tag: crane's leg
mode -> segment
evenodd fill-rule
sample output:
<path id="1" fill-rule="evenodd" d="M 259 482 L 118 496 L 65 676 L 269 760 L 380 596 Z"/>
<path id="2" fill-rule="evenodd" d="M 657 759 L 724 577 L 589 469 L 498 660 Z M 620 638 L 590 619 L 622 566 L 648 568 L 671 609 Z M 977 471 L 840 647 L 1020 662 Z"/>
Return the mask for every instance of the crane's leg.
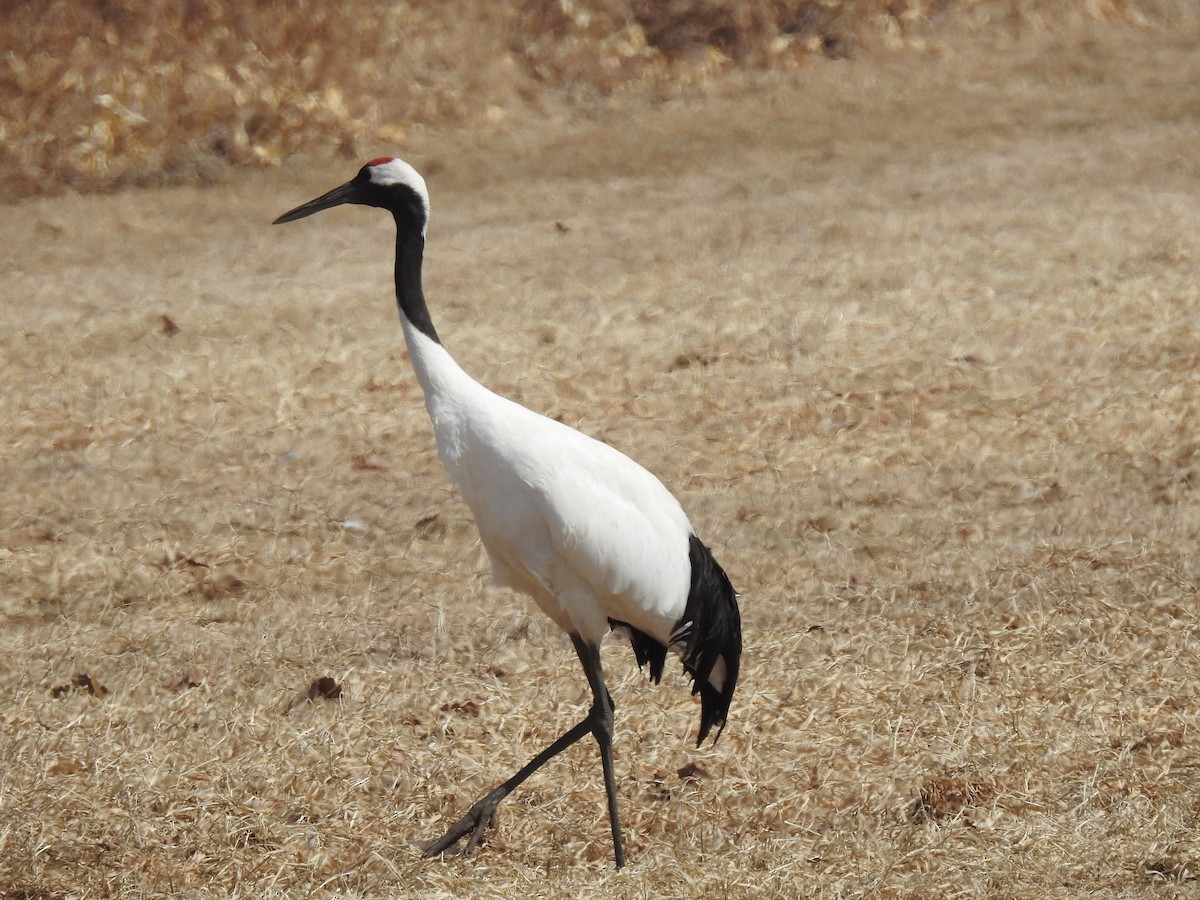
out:
<path id="1" fill-rule="evenodd" d="M 622 835 L 619 819 L 612 752 L 612 739 L 614 727 L 614 704 L 604 683 L 598 646 L 572 635 L 572 641 L 582 663 L 594 696 L 594 702 L 588 718 L 594 718 L 592 731 L 598 743 L 601 757 L 614 850 L 616 868 L 623 868 L 625 864 Z"/>
<path id="2" fill-rule="evenodd" d="M 469 834 L 463 853 L 467 856 L 475 849 L 487 828 L 494 824 L 495 809 L 501 801 L 547 762 L 589 733 L 595 736 L 600 749 L 616 865 L 620 869 L 625 863 L 621 831 L 618 817 L 616 787 L 612 761 L 613 703 L 603 681 L 598 646 L 572 634 L 571 639 L 582 664 L 594 697 L 594 702 L 586 717 L 563 734 L 510 778 L 475 803 L 466 814 L 439 839 L 428 846 L 422 854 L 426 858 L 441 854 Z"/>

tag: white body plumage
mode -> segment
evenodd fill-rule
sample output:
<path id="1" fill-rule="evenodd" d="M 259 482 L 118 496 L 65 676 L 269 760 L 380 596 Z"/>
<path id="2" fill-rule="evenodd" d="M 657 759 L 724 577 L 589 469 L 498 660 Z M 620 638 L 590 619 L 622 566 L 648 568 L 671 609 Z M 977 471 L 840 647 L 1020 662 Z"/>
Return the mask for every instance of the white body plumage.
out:
<path id="1" fill-rule="evenodd" d="M 423 389 L 441 460 L 471 510 L 491 562 L 495 583 L 527 593 L 561 629 L 598 643 L 610 629 L 609 619 L 632 625 L 668 646 L 672 629 L 683 614 L 689 590 L 688 539 L 693 531 L 679 503 L 654 475 L 612 447 L 495 394 L 470 378 L 440 345 L 406 322 L 404 329 L 411 360 Z"/>
<path id="2" fill-rule="evenodd" d="M 470 853 L 492 822 L 497 804 L 542 765 L 589 733 L 599 744 L 617 867 L 625 864 L 612 755 L 613 703 L 603 679 L 598 646 L 611 628 L 627 633 L 639 666 L 649 665 L 651 679 L 660 680 L 667 650 L 677 653 L 702 700 L 698 744 L 716 727 L 719 737 L 736 687 L 742 643 L 736 592 L 708 549 L 695 535 L 678 502 L 655 476 L 613 448 L 491 392 L 466 375 L 441 344 L 425 303 L 421 275 L 429 201 L 424 179 L 407 162 L 384 157 L 367 163 L 353 180 L 277 218 L 285 223 L 346 202 L 389 210 L 396 222 L 396 295 L 410 358 L 424 394 L 441 461 L 472 511 L 497 583 L 525 592 L 572 640 L 595 700 L 587 716 L 471 808 L 444 836 L 426 848 L 425 856 L 440 854 L 469 836 L 464 852 Z"/>

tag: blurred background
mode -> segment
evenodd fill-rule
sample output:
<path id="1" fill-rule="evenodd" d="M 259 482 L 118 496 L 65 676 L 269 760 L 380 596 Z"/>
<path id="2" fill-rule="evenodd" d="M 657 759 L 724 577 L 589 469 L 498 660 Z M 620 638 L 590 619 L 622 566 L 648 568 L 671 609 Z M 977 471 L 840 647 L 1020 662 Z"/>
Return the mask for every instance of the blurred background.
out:
<path id="1" fill-rule="evenodd" d="M 1181 0 L 775 0 L 520 0 L 489 4 L 451 0 L 366 0 L 356 3 L 201 0 L 9 0 L 0 5 L 0 202 L 56 192 L 108 190 L 128 185 L 221 181 L 234 168 L 272 166 L 294 153 L 354 158 L 403 149 L 414 131 L 462 124 L 491 130 L 532 126 L 546 116 L 575 116 L 622 104 L 654 104 L 707 88 L 729 70 L 777 71 L 878 50 L 937 53 L 940 42 L 965 29 L 1004 42 L 1026 33 L 1099 20 L 1136 27 L 1175 27 L 1196 16 L 1194 4 Z"/>

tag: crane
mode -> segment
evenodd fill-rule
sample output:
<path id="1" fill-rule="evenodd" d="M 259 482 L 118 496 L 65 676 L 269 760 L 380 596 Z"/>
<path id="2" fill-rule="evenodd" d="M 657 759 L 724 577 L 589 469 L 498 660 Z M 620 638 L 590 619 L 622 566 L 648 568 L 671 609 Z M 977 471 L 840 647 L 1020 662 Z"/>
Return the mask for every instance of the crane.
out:
<path id="1" fill-rule="evenodd" d="M 364 205 L 390 211 L 396 227 L 395 291 L 409 357 L 424 395 L 440 459 L 471 511 L 492 566 L 493 582 L 526 593 L 572 641 L 594 698 L 587 715 L 474 805 L 439 839 L 425 846 L 424 857 L 440 855 L 466 838 L 463 854 L 469 856 L 494 822 L 497 805 L 549 760 L 591 733 L 600 751 L 616 867 L 625 865 L 612 754 L 614 705 L 603 678 L 599 645 L 610 631 L 627 634 L 639 668 L 648 666 L 651 681 L 660 682 L 668 649 L 679 657 L 701 701 L 698 747 L 715 727 L 714 744 L 724 727 L 738 678 L 742 645 L 740 615 L 731 581 L 693 530 L 678 501 L 654 475 L 612 447 L 490 391 L 470 377 L 441 345 L 422 291 L 422 266 L 430 205 L 426 182 L 416 169 L 400 158 L 382 157 L 366 163 L 352 180 L 278 217 L 274 224 L 287 223 L 342 204 Z"/>

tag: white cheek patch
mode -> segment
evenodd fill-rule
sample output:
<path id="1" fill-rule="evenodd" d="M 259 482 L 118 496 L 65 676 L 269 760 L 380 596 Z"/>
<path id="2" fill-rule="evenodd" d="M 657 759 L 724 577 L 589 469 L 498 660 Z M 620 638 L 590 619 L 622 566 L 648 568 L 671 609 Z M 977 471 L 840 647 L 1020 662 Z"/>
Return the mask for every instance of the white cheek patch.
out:
<path id="1" fill-rule="evenodd" d="M 391 186 L 402 185 L 411 189 L 419 198 L 423 207 L 427 224 L 430 211 L 429 195 L 424 178 L 412 165 L 398 158 L 383 158 L 368 163 L 372 182 L 381 186 Z"/>

